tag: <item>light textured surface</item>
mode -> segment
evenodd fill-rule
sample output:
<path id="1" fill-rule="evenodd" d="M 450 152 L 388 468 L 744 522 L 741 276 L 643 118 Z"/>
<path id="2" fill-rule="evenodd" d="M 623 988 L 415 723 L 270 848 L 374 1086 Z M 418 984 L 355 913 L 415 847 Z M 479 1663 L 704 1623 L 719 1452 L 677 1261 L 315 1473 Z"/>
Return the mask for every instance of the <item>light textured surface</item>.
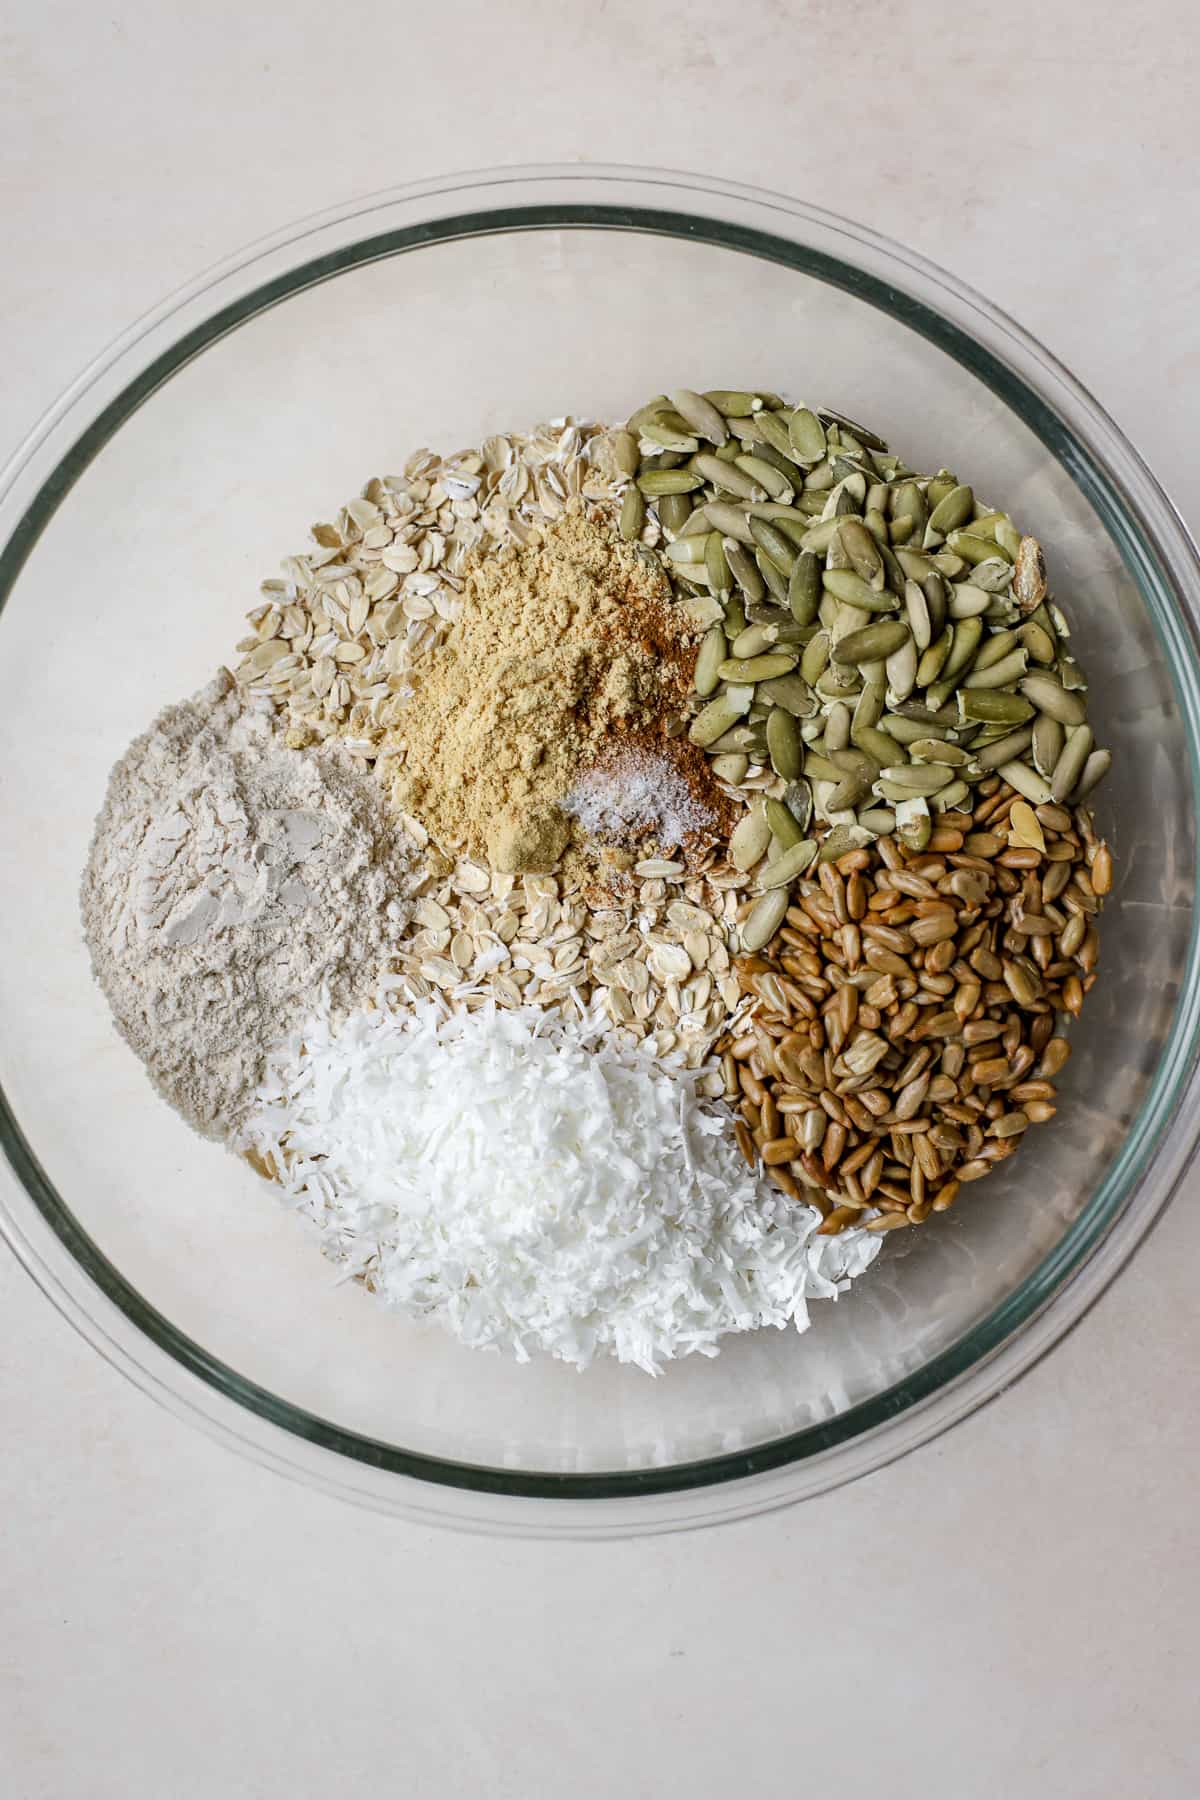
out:
<path id="1" fill-rule="evenodd" d="M 1178 1204 L 1122 1281 L 1050 1360 L 986 1412 L 905 1463 L 807 1508 L 718 1532 L 618 1546 L 536 1546 L 444 1536 L 356 1513 L 256 1470 L 155 1409 L 73 1336 L 8 1257 L 0 1256 L 0 1617 L 0 1730 L 5 1792 L 17 1800 L 292 1799 L 397 1788 L 419 1797 L 661 1796 L 820 1791 L 845 1800 L 1101 1800 L 1123 1794 L 1183 1800 L 1200 1786 L 1192 1627 L 1200 1596 L 1194 1541 L 1200 1227 L 1192 1193 Z M 1192 0 L 1017 0 L 1002 10 L 964 0 L 948 14 L 919 0 L 718 5 L 715 0 L 558 9 L 530 0 L 445 7 L 292 4 L 96 7 L 15 0 L 0 36 L 2 428 L 7 450 L 95 348 L 198 267 L 293 216 L 391 182 L 499 160 L 641 160 L 791 188 L 910 242 L 1005 305 L 1065 357 L 1148 454 L 1195 525 L 1200 481 L 1193 440 L 1200 332 L 1194 235 L 1200 30 Z"/>

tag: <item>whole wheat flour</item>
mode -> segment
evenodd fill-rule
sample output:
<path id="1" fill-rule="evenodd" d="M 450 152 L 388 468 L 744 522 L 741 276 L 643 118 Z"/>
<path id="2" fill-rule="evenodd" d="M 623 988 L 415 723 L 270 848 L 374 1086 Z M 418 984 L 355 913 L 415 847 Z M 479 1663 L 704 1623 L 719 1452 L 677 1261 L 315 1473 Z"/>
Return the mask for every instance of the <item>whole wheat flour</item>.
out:
<path id="1" fill-rule="evenodd" d="M 334 744 L 298 751 L 286 748 L 270 707 L 247 701 L 224 670 L 193 699 L 166 708 L 114 767 L 80 888 L 82 919 L 95 974 L 123 1034 L 166 1099 L 203 1133 L 220 1139 L 238 1130 L 263 1073 L 266 1052 L 311 1012 L 319 997 L 339 1016 L 369 994 L 408 919 L 420 854 L 394 823 L 373 773 Z"/>

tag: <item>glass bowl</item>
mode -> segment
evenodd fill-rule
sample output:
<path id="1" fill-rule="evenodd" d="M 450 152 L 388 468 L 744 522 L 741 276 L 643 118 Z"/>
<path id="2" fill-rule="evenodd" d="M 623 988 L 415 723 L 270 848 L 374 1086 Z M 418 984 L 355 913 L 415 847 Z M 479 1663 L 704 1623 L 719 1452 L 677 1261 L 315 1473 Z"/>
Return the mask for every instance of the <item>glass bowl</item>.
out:
<path id="1" fill-rule="evenodd" d="M 662 172 L 571 168 L 462 176 L 369 198 L 257 244 L 174 297 L 86 370 L 6 470 L 0 501 L 0 740 L 5 846 L 0 934 L 0 1129 L 16 1180 L 3 1180 L 3 1226 L 17 1256 L 72 1323 L 149 1393 L 276 1468 L 383 1509 L 482 1529 L 612 1535 L 734 1517 L 828 1489 L 916 1446 L 1005 1387 L 1081 1317 L 1164 1207 L 1197 1141 L 1196 836 L 1198 701 L 1196 551 L 1162 491 L 1111 421 L 1046 352 L 984 300 L 910 253 L 836 217 L 778 196 Z M 163 704 L 196 690 L 232 652 L 260 581 L 371 474 L 389 472 L 423 442 L 449 449 L 562 413 L 618 419 L 653 392 L 676 385 L 759 385 L 828 403 L 870 423 L 920 467 L 946 462 L 1043 540 L 1091 680 L 1097 735 L 1116 755 L 1098 812 L 1117 854 L 1118 884 L 1104 922 L 1103 978 L 1089 1000 L 1056 1123 L 942 1219 L 888 1242 L 874 1268 L 805 1335 L 759 1332 L 651 1379 L 631 1368 L 511 1364 L 388 1314 L 334 1274 L 248 1169 L 190 1132 L 155 1096 L 92 983 L 77 916 L 78 878 L 110 765 Z"/>

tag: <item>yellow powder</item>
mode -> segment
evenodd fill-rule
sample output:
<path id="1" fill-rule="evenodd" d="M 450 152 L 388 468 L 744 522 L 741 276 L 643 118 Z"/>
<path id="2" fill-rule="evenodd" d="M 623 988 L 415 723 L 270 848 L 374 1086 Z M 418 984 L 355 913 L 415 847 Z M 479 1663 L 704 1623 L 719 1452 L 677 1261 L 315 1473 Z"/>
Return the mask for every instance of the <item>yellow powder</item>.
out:
<path id="1" fill-rule="evenodd" d="M 462 618 L 420 667 L 401 725 L 385 746 L 386 753 L 404 752 L 391 795 L 396 806 L 417 816 L 443 851 L 467 851 L 501 870 L 548 870 L 560 862 L 582 868 L 582 832 L 558 807 L 577 776 L 622 734 L 663 728 L 666 714 L 680 705 L 689 691 L 695 632 L 673 607 L 666 577 L 609 530 L 573 509 L 548 529 L 540 543 L 479 565 L 466 583 Z"/>

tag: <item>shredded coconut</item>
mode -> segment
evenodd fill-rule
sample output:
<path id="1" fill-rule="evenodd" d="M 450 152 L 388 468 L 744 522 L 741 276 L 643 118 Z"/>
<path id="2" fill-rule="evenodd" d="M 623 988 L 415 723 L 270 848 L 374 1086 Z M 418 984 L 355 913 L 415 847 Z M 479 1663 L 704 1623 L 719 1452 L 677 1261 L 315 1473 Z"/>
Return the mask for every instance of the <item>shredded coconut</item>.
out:
<path id="1" fill-rule="evenodd" d="M 325 1251 L 390 1305 L 443 1323 L 468 1346 L 505 1348 L 522 1361 L 541 1351 L 581 1368 L 605 1352 L 654 1374 L 665 1360 L 693 1353 L 716 1355 L 722 1335 L 766 1326 L 807 1328 L 809 1298 L 834 1297 L 875 1258 L 881 1239 L 858 1229 L 818 1238 L 819 1212 L 774 1191 L 746 1168 L 722 1112 L 702 1096 L 697 1072 L 666 1068 L 645 1052 L 604 1037 L 598 1019 L 562 1020 L 537 1009 L 481 1010 L 449 1016 L 435 1000 L 401 1012 L 383 997 L 378 1008 L 355 1011 L 342 1024 L 317 1016 L 274 1053 L 241 1145 L 275 1171 L 291 1204 L 316 1223 Z"/>
<path id="2" fill-rule="evenodd" d="M 337 745 L 299 753 L 287 748 L 272 710 L 245 700 L 224 671 L 194 698 L 166 708 L 113 769 L 82 882 L 81 912 L 94 970 L 122 1032 L 165 1097 L 198 1129 L 217 1138 L 239 1128 L 261 1078 L 267 1049 L 298 1024 L 323 989 L 343 1013 L 370 994 L 411 912 L 407 897 L 419 880 L 419 854 L 390 820 L 376 777 Z"/>
<path id="3" fill-rule="evenodd" d="M 637 749 L 620 754 L 611 762 L 588 770 L 580 777 L 562 804 L 563 811 L 576 818 L 589 836 L 601 842 L 630 843 L 652 835 L 665 847 L 674 847 L 715 824 L 714 812 L 695 796 L 683 773 L 668 757 L 658 752 Z"/>

